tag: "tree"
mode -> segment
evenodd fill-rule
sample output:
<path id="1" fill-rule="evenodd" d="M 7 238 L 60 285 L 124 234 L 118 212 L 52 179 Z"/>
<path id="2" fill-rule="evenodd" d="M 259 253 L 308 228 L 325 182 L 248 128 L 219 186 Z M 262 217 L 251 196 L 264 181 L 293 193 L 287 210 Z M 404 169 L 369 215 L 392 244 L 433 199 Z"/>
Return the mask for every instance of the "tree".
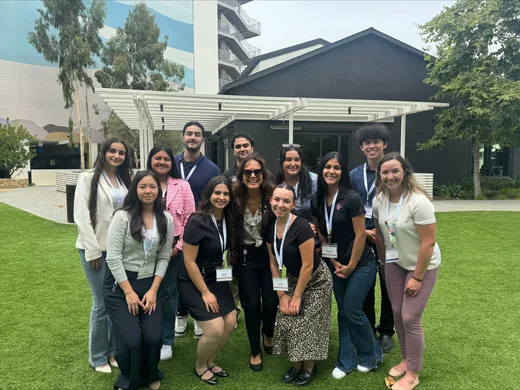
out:
<path id="1" fill-rule="evenodd" d="M 103 88 L 113 88 L 164 91 L 175 91 L 184 89 L 182 82 L 184 76 L 184 69 L 181 65 L 170 62 L 164 58 L 164 53 L 167 47 L 168 37 L 164 36 L 161 42 L 160 37 L 160 29 L 155 20 L 155 16 L 150 13 L 144 3 L 139 3 L 128 15 L 124 28 L 118 28 L 114 37 L 109 40 L 102 53 L 101 60 L 105 66 L 94 74 Z"/>
<path id="2" fill-rule="evenodd" d="M 128 15 L 124 28 L 118 28 L 114 37 L 109 40 L 102 53 L 101 60 L 104 65 L 103 69 L 96 72 L 95 75 L 99 83 L 105 88 L 135 89 L 140 90 L 168 91 L 173 92 L 184 89 L 182 81 L 184 77 L 184 69 L 181 65 L 170 62 L 164 58 L 164 53 L 167 47 L 168 37 L 164 36 L 161 42 L 160 37 L 160 29 L 155 20 L 155 16 L 150 13 L 144 3 L 139 3 Z M 115 113 L 111 113 L 108 119 L 103 126 L 104 136 L 115 136 L 125 139 L 134 151 L 135 163 L 138 168 L 139 130 L 129 128 Z M 170 147 L 175 151 L 180 151 L 182 147 L 182 138 L 179 132 L 171 131 L 154 131 L 154 143 Z"/>
<path id="3" fill-rule="evenodd" d="M 35 142 L 36 138 L 29 133 L 26 128 L 22 126 L 16 127 L 10 124 L 9 119 L 5 125 L 0 123 L 0 177 L 5 178 L 11 178 L 16 171 L 25 167 L 30 160 L 36 155 L 35 151 L 30 149 L 31 142 Z"/>
<path id="4" fill-rule="evenodd" d="M 58 81 L 61 86 L 66 108 L 76 107 L 78 125 L 80 129 L 80 139 L 81 169 L 84 169 L 84 156 L 83 133 L 81 122 L 79 99 L 79 85 L 85 85 L 94 91 L 93 81 L 86 71 L 88 67 L 96 65 L 92 55 L 100 55 L 103 43 L 97 32 L 102 28 L 105 15 L 105 0 L 92 0 L 88 9 L 83 0 L 43 0 L 44 8 L 38 10 L 40 17 L 36 20 L 34 31 L 29 33 L 28 40 L 46 60 L 59 65 Z"/>
<path id="5" fill-rule="evenodd" d="M 426 56 L 428 73 L 425 83 L 439 88 L 433 99 L 449 99 L 453 102 L 451 107 L 440 113 L 433 138 L 418 146 L 422 149 L 441 146 L 449 139 L 464 139 L 472 142 L 474 194 L 476 199 L 481 193 L 480 185 L 479 166 L 481 145 L 498 143 L 502 146 L 514 146 L 520 142 L 520 22 L 520 0 L 458 0 L 453 6 L 444 8 L 442 12 L 430 21 L 420 26 L 422 36 L 427 43 L 434 44 L 437 52 L 436 58 Z"/>

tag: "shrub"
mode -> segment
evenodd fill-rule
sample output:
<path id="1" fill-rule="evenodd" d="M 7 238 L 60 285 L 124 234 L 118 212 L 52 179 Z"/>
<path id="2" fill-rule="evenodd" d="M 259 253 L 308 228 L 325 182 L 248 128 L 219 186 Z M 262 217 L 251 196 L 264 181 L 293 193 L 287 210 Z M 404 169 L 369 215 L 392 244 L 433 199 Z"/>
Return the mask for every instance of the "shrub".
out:
<path id="1" fill-rule="evenodd" d="M 459 199 L 463 198 L 464 194 L 463 188 L 460 184 L 447 182 L 443 184 L 439 185 L 439 196 L 444 197 L 452 199 Z"/>
<path id="2" fill-rule="evenodd" d="M 520 197 L 520 188 L 505 188 L 501 190 L 500 191 L 499 196 L 502 196 L 506 198 L 504 199 L 519 199 Z"/>

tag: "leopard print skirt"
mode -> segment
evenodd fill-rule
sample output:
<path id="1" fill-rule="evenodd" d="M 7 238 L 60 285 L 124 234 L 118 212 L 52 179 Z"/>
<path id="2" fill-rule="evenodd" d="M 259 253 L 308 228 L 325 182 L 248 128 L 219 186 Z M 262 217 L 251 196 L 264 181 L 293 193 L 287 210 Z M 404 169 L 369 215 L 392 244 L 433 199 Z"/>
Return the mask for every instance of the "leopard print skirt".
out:
<path id="1" fill-rule="evenodd" d="M 329 269 L 322 260 L 319 266 L 313 273 L 309 282 L 302 295 L 303 313 L 296 316 L 285 315 L 279 312 L 277 316 L 274 338 L 274 354 L 286 355 L 291 362 L 326 360 L 328 353 L 331 318 L 332 290 L 332 277 Z M 296 287 L 298 279 L 288 273 L 288 294 L 292 296 Z"/>

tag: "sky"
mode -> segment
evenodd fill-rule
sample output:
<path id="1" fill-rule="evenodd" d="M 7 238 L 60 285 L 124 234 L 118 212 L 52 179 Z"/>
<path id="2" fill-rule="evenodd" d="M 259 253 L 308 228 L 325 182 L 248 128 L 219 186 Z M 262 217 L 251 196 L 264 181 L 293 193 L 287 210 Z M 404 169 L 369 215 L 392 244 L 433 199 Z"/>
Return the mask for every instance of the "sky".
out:
<path id="1" fill-rule="evenodd" d="M 261 22 L 261 36 L 247 40 L 250 44 L 260 48 L 265 53 L 318 38 L 322 38 L 330 42 L 336 41 L 371 27 L 421 50 L 427 48 L 421 38 L 417 24 L 424 23 L 430 20 L 446 6 L 454 5 L 455 1 L 437 0 L 380 1 L 322 0 L 255 0 L 243 5 L 244 9 L 250 17 Z M 434 48 L 428 51 L 434 55 Z"/>

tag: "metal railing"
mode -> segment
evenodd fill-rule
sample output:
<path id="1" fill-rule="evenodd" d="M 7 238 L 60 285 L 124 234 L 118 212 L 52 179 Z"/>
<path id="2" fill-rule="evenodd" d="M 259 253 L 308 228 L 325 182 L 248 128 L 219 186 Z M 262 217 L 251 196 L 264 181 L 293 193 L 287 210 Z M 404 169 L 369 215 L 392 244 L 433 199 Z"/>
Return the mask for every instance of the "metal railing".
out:
<path id="1" fill-rule="evenodd" d="M 240 3 L 236 0 L 218 0 L 218 2 L 230 8 L 233 8 L 237 14 L 248 28 L 249 30 L 259 34 L 261 33 L 261 23 L 258 21 L 249 17 L 242 7 Z"/>
<path id="2" fill-rule="evenodd" d="M 230 23 L 225 16 L 221 15 L 221 19 L 218 20 L 218 31 L 233 36 L 242 48 L 248 55 L 249 58 L 252 58 L 261 54 L 261 49 L 249 44 L 235 26 Z"/>
<path id="3" fill-rule="evenodd" d="M 245 66 L 239 58 L 230 51 L 229 50 L 219 49 L 218 52 L 218 56 L 219 60 L 229 63 L 238 67 L 240 72 L 244 66 L 245 68 Z"/>

